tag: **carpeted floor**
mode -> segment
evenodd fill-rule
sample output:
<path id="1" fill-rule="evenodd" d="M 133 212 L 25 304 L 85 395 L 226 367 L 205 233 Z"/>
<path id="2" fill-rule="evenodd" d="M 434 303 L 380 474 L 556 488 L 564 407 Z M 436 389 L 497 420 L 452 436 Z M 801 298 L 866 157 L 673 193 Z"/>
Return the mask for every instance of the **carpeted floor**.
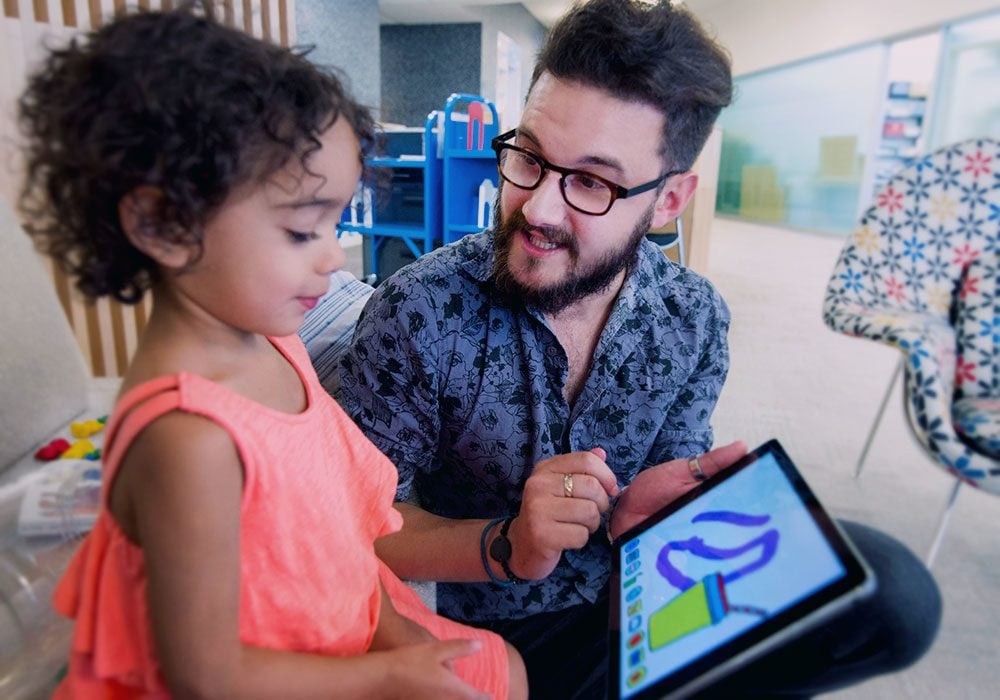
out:
<path id="1" fill-rule="evenodd" d="M 922 558 L 927 554 L 953 481 L 922 452 L 908 431 L 903 410 L 901 386 L 896 385 L 860 478 L 853 479 L 855 464 L 898 359 L 898 352 L 872 342 L 843 336 L 827 329 L 820 318 L 823 294 L 843 240 L 719 218 L 713 227 L 708 275 L 729 303 L 733 318 L 730 339 L 732 367 L 715 416 L 716 444 L 744 438 L 752 447 L 773 436 L 779 439 L 833 514 L 875 526 L 903 541 Z M 959 496 L 933 570 L 944 595 L 945 609 L 941 632 L 929 654 L 912 668 L 827 697 L 886 699 L 994 698 L 1000 695 L 1000 499 L 964 486 Z"/>

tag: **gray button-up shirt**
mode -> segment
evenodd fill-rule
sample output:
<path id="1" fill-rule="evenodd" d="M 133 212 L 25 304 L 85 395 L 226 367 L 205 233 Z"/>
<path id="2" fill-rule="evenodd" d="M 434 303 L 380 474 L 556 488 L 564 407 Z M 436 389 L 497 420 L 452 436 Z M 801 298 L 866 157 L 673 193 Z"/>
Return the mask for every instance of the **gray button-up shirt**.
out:
<path id="1" fill-rule="evenodd" d="M 598 343 L 586 383 L 572 408 L 562 395 L 569 365 L 566 353 L 540 312 L 496 293 L 489 280 L 493 259 L 493 236 L 486 231 L 430 253 L 386 280 L 376 291 L 361 317 L 350 349 L 342 361 L 339 401 L 373 442 L 395 462 L 399 471 L 398 499 L 409 500 L 414 489 L 424 509 L 447 518 L 485 518 L 518 513 L 524 485 L 537 462 L 559 454 L 602 446 L 621 486 L 629 483 L 640 470 L 667 460 L 703 453 L 712 445 L 711 416 L 728 369 L 728 308 L 711 284 L 697 274 L 669 262 L 656 245 L 644 240 L 637 262 L 618 297 Z M 490 583 L 438 584 L 438 612 L 459 620 L 518 618 L 594 600 L 610 574 L 609 548 L 604 533 L 599 531 L 583 549 L 565 552 L 554 572 L 544 580 L 506 587 Z"/>

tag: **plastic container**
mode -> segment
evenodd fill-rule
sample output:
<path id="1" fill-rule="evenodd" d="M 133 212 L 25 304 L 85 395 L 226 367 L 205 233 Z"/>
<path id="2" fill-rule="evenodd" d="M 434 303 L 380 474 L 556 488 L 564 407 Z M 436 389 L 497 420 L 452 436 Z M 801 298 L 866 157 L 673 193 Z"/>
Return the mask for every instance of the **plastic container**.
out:
<path id="1" fill-rule="evenodd" d="M 67 662 L 73 625 L 71 621 L 57 614 L 51 605 L 52 594 L 82 538 L 79 534 L 49 537 L 21 537 L 16 534 L 18 512 L 22 494 L 7 492 L 0 502 L 0 698 L 7 700 L 31 700 L 50 697 Z"/>
<path id="2" fill-rule="evenodd" d="M 73 622 L 57 614 L 51 604 L 52 593 L 76 546 L 76 542 L 68 541 L 40 553 L 33 554 L 11 548 L 0 550 L 0 697 L 16 700 L 49 697 L 67 661 Z"/>

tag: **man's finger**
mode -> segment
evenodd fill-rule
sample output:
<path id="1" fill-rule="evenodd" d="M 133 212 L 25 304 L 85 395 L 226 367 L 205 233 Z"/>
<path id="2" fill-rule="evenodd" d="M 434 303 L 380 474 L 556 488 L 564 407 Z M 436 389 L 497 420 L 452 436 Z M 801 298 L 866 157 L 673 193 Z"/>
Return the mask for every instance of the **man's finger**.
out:
<path id="1" fill-rule="evenodd" d="M 745 442 L 741 441 L 736 441 L 727 445 L 713 449 L 703 455 L 699 456 L 699 462 L 703 471 L 707 477 L 713 476 L 724 469 L 732 465 L 742 457 L 747 454 L 748 448 Z"/>
<path id="2" fill-rule="evenodd" d="M 600 513 L 607 510 L 606 506 L 602 509 L 600 504 L 590 500 L 573 498 L 565 500 L 561 499 L 550 508 L 550 514 L 553 521 L 562 523 L 583 525 L 592 530 L 600 523 Z"/>
<path id="3" fill-rule="evenodd" d="M 609 496 L 616 496 L 619 490 L 617 478 L 605 462 L 607 456 L 605 450 L 599 447 L 595 447 L 588 452 L 600 460 L 600 464 L 594 465 L 593 460 L 587 459 L 581 460 L 589 467 L 593 465 L 594 468 L 588 470 L 585 472 L 594 477 Z M 580 453 L 583 455 L 589 454 L 587 453 Z"/>
<path id="4" fill-rule="evenodd" d="M 571 500 L 588 500 L 593 501 L 601 512 L 605 511 L 609 504 L 609 498 L 604 487 L 597 478 L 589 474 L 578 472 L 571 475 L 573 487 Z M 553 493 L 561 498 L 567 496 L 566 474 L 554 473 L 553 477 L 558 477 L 558 482 L 554 487 L 558 490 Z"/>
<path id="5" fill-rule="evenodd" d="M 619 489 L 616 476 L 595 450 L 600 448 L 594 450 L 569 453 L 550 458 L 536 465 L 536 470 L 556 473 L 562 478 L 564 474 L 586 474 L 595 478 L 607 494 L 611 496 L 617 496 Z"/>

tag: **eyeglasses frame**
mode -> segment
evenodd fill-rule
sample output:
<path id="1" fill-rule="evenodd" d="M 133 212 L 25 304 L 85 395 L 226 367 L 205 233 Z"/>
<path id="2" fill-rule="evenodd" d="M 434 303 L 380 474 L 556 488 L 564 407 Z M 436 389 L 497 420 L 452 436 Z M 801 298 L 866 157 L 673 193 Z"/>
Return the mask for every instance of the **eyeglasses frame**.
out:
<path id="1" fill-rule="evenodd" d="M 564 200 L 569 207 L 581 213 L 596 216 L 604 216 L 618 199 L 625 199 L 652 190 L 669 177 L 686 171 L 683 170 L 671 170 L 650 181 L 631 188 L 627 188 L 606 178 L 594 174 L 585 170 L 557 166 L 533 151 L 505 142 L 515 136 L 517 132 L 516 128 L 495 137 L 491 140 L 491 147 L 496 153 L 498 172 L 501 178 L 517 188 L 528 191 L 532 191 L 538 188 L 544 179 L 546 172 L 550 170 L 560 174 L 560 190 Z M 584 175 L 605 184 L 611 193 L 611 198 L 606 209 L 600 212 L 589 212 L 575 205 L 567 198 L 565 181 L 567 176 L 575 174 Z M 503 174 L 500 159 L 503 150 L 513 150 L 530 156 L 539 162 L 541 170 L 538 180 L 532 187 L 526 187 L 513 182 Z"/>

